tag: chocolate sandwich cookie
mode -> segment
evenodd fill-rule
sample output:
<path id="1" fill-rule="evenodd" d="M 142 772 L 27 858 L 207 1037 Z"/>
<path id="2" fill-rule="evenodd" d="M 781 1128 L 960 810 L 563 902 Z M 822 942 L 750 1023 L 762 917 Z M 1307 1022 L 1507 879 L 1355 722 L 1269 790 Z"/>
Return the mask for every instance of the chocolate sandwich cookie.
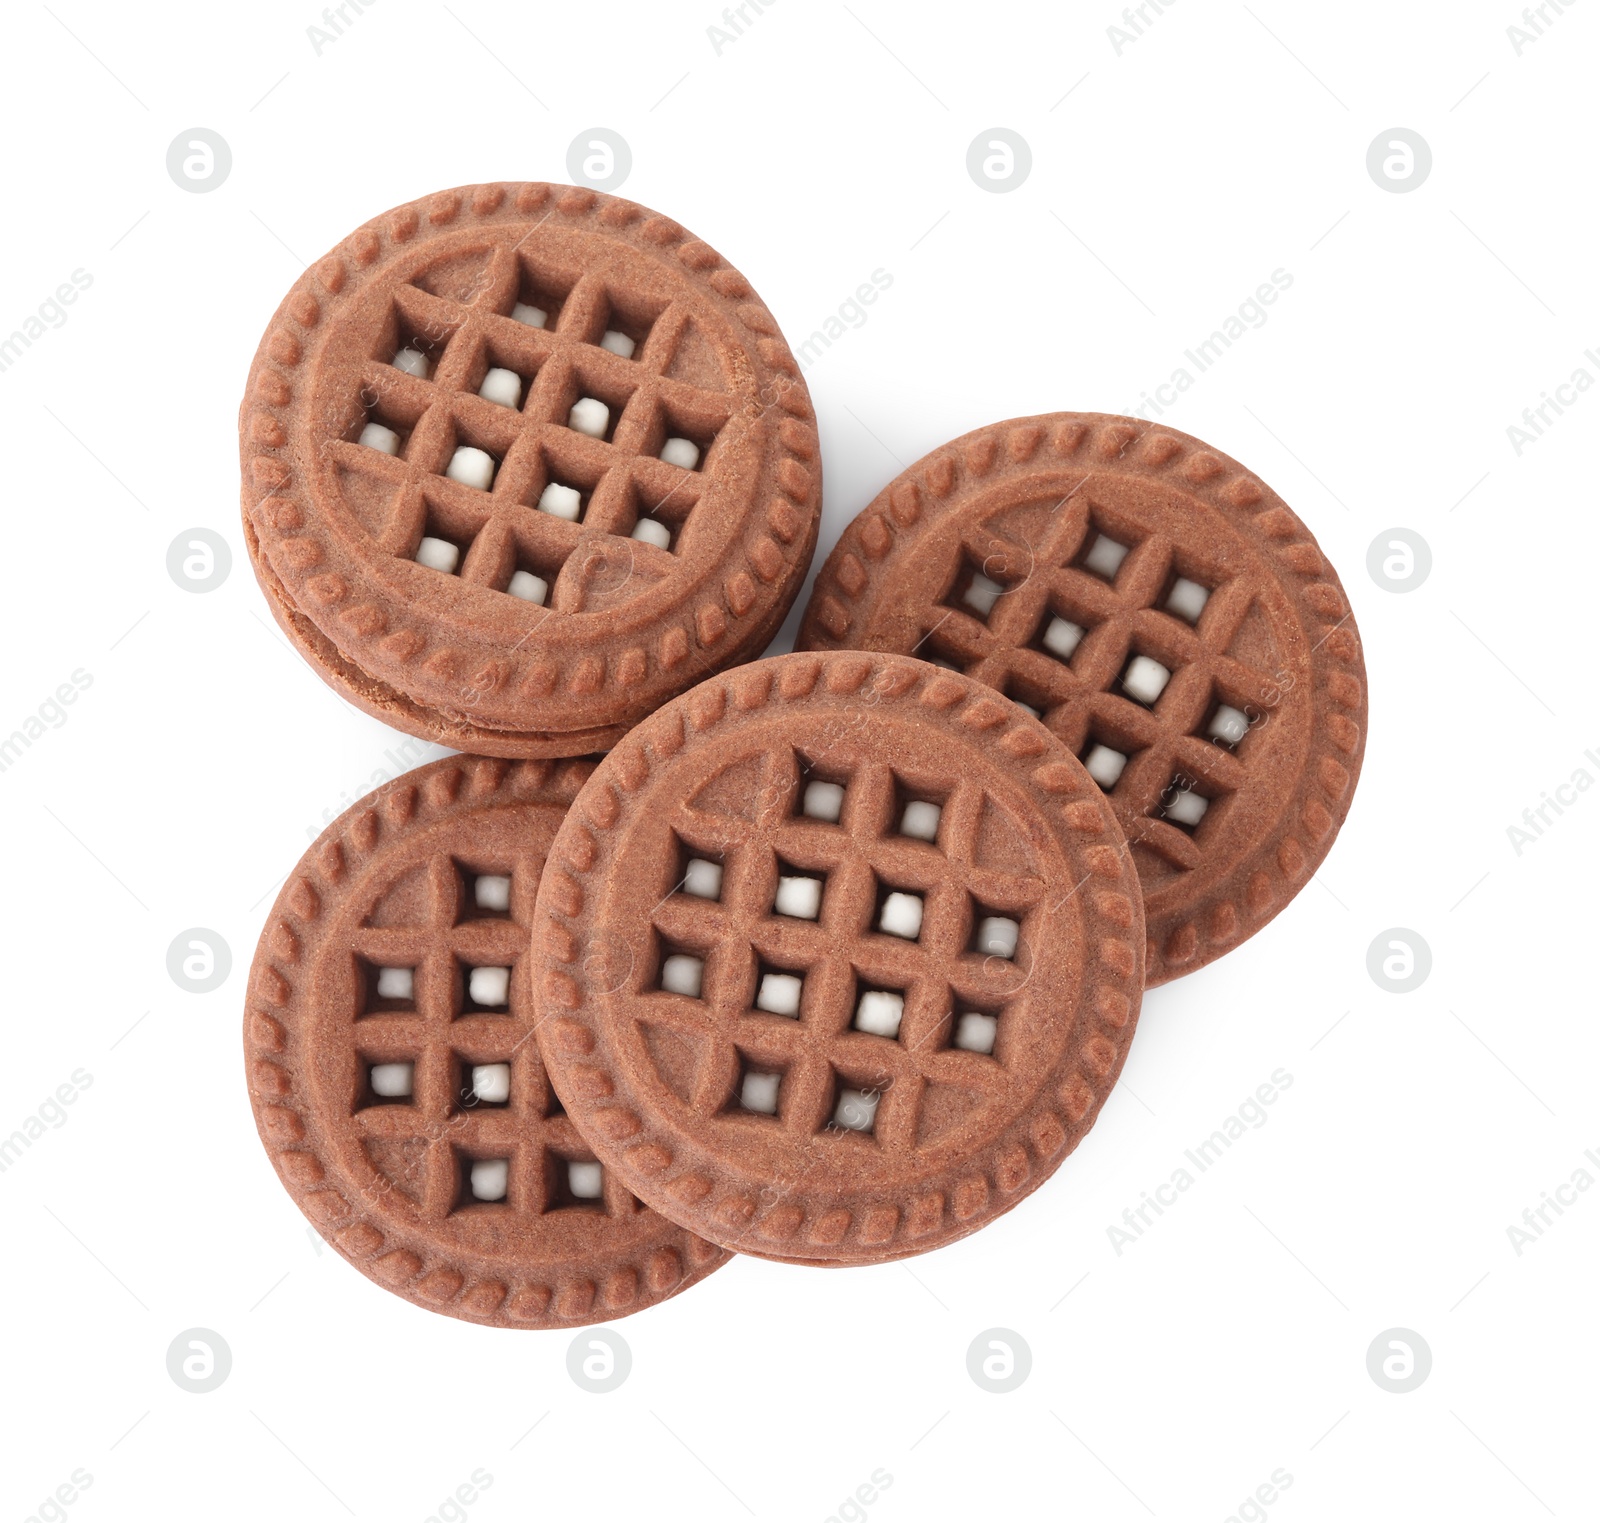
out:
<path id="1" fill-rule="evenodd" d="M 1104 789 L 1125 831 L 1144 892 L 1147 982 L 1158 984 L 1208 963 L 1259 930 L 1293 898 L 1328 852 L 1350 806 L 1364 751 L 1368 699 L 1360 642 L 1340 580 L 1302 521 L 1257 476 L 1197 439 L 1134 418 L 1062 413 L 993 424 L 936 449 L 897 478 L 848 526 L 819 574 L 800 630 L 800 648 L 910 652 L 983 681 L 1036 713 Z"/>
<path id="2" fill-rule="evenodd" d="M 1113 811 L 1075 757 L 1041 725 L 976 682 L 903 657 L 847 654 L 781 656 L 710 679 L 636 728 L 599 765 L 558 832 L 534 909 L 534 986 L 543 1059 L 574 1120 L 623 1187 L 703 1237 L 763 1257 L 837 1264 L 877 1262 L 931 1249 L 975 1230 L 1037 1189 L 1088 1130 L 1119 1072 L 1134 1030 L 1143 982 L 1143 931 L 1137 883 Z"/>
<path id="3" fill-rule="evenodd" d="M 724 1252 L 642 1206 L 587 1146 L 551 1089 L 534 1040 L 527 953 L 535 893 L 548 848 L 591 764 L 448 758 L 398 778 L 360 801 L 326 829 L 288 878 L 267 920 L 251 971 L 245 1019 L 246 1072 L 259 1132 L 284 1185 L 320 1233 L 361 1272 L 418 1306 L 480 1323 L 508 1327 L 562 1327 L 613 1318 L 673 1296 L 725 1261 Z"/>
<path id="4" fill-rule="evenodd" d="M 585 189 L 534 183 L 459 187 L 389 211 L 360 227 L 298 280 L 274 314 L 254 360 L 240 414 L 244 531 L 253 566 L 279 624 L 323 678 L 363 710 L 413 735 L 479 754 L 520 757 L 572 756 L 608 747 L 633 723 L 710 672 L 758 656 L 778 629 L 807 572 L 819 524 L 820 454 L 808 391 L 775 321 L 741 274 L 676 223 L 635 204 Z"/>

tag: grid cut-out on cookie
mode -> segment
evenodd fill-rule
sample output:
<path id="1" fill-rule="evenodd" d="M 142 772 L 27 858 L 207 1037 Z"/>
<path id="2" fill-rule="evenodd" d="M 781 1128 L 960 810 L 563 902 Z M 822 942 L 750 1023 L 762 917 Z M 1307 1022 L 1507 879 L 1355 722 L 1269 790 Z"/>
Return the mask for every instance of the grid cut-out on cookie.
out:
<path id="1" fill-rule="evenodd" d="M 439 571 L 449 553 L 421 541 L 450 537 L 423 533 L 418 507 L 477 514 L 481 550 L 459 543 L 454 574 L 463 586 L 507 592 L 557 615 L 611 602 L 633 573 L 642 589 L 665 575 L 692 537 L 704 473 L 713 465 L 733 407 L 729 393 L 679 378 L 674 361 L 694 339 L 688 307 L 609 286 L 604 276 L 542 269 L 529 251 L 499 248 L 476 270 L 428 270 L 397 292 L 357 377 L 350 424 L 330 447 L 347 482 L 353 481 L 374 537 L 391 553 Z M 579 492 L 580 503 L 559 491 L 540 508 L 551 485 Z M 626 541 L 601 555 L 573 551 Z M 519 570 L 546 583 L 540 592 Z"/>
<path id="2" fill-rule="evenodd" d="M 991 619 L 1015 584 L 1014 580 L 999 572 L 984 559 L 969 557 L 963 560 L 944 599 L 946 606 L 983 623 Z"/>
<path id="3" fill-rule="evenodd" d="M 1136 843 L 1179 871 L 1199 865 L 1207 831 L 1165 811 L 1161 802 L 1175 773 L 1195 777 L 1212 819 L 1249 778 L 1254 730 L 1271 719 L 1263 695 L 1274 691 L 1271 675 L 1235 651 L 1257 595 L 1250 573 L 1232 571 L 1136 520 L 1128 511 L 1103 509 L 1083 495 L 1073 494 L 1052 506 L 1035 543 L 1024 543 L 977 521 L 963 528 L 947 592 L 921 609 L 920 657 L 948 664 L 1032 709 L 1087 763 Z"/>
<path id="4" fill-rule="evenodd" d="M 538 1215 L 573 1204 L 564 1181 L 567 1165 L 594 1159 L 557 1100 L 530 1037 L 531 993 L 525 987 L 529 910 L 541 863 L 489 861 L 443 848 L 380 890 L 361 924 L 352 931 L 352 1044 L 349 1061 L 351 1110 L 368 1156 L 388 1186 L 402 1192 L 429 1219 L 488 1213 Z M 639 1209 L 630 1195 L 605 1177 L 601 1195 L 580 1201 L 581 1209 L 615 1214 Z M 471 997 L 473 970 L 506 970 L 504 1001 L 498 1005 Z M 402 992 L 380 995 L 379 985 Z"/>
<path id="5" fill-rule="evenodd" d="M 1032 955 L 1030 917 L 1045 895 L 1044 882 L 1020 860 L 994 865 L 991 805 L 979 783 L 958 777 L 906 779 L 885 762 L 862 756 L 783 750 L 760 757 L 754 818 L 687 801 L 670 824 L 680 848 L 651 919 L 656 946 L 697 948 L 699 993 L 693 1002 L 670 997 L 652 969 L 640 974 L 643 1020 L 678 1031 L 700 1055 L 687 1101 L 695 1113 L 739 1124 L 779 1125 L 797 1137 L 827 1133 L 902 1152 L 914 1150 L 922 1139 L 921 1098 L 928 1086 L 958 1083 L 984 1096 L 1002 1094 L 1004 1074 L 994 1053 L 954 1042 L 957 1020 L 964 1011 L 1006 1012 L 1026 984 Z M 795 876 L 825 883 L 817 919 L 783 914 L 776 904 L 780 878 Z M 1010 958 L 985 953 L 975 941 L 982 916 L 1010 916 L 1019 934 Z M 716 899 L 687 894 L 680 885 L 689 862 L 715 859 L 721 869 Z M 803 805 L 812 782 L 831 785 L 812 814 Z M 914 805 L 917 831 L 904 831 L 905 811 Z M 747 1105 L 743 1087 L 752 1072 L 757 1078 Z M 774 1091 L 764 1076 L 782 1076 Z"/>

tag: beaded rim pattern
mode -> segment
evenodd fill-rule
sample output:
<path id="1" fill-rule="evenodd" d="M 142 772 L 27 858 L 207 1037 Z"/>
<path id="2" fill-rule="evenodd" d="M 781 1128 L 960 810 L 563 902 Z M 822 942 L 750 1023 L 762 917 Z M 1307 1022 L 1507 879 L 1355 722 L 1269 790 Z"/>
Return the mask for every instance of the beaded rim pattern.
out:
<path id="1" fill-rule="evenodd" d="M 239 417 L 244 528 L 251 557 L 280 621 L 329 682 L 363 708 L 424 737 L 490 754 L 559 756 L 607 739 L 711 670 L 754 657 L 782 620 L 808 569 L 820 516 L 821 462 L 814 415 L 798 365 L 770 313 L 741 274 L 675 222 L 628 201 L 578 187 L 510 182 L 455 188 L 393 209 L 359 227 L 296 282 L 273 316 L 253 362 Z M 761 435 L 763 450 L 745 520 L 720 553 L 688 583 L 672 614 L 653 622 L 650 634 L 617 651 L 602 648 L 605 639 L 529 637 L 524 650 L 508 651 L 504 638 L 458 626 L 441 633 L 423 610 L 401 603 L 324 519 L 315 451 L 326 438 L 326 420 L 312 416 L 316 358 L 368 283 L 433 239 L 481 229 L 497 234 L 548 220 L 619 246 L 667 271 L 716 319 L 734 354 L 738 383 L 729 400 Z"/>
<path id="2" fill-rule="evenodd" d="M 502 805 L 543 806 L 564 814 L 590 771 L 590 763 L 507 762 L 480 758 L 447 758 L 398 778 L 359 801 L 324 831 L 287 880 L 267 919 L 249 977 L 243 1037 L 249 1093 L 260 1136 L 287 1191 L 321 1236 L 364 1275 L 409 1300 L 452 1316 L 488 1325 L 533 1328 L 566 1327 L 607 1320 L 669 1298 L 726 1261 L 724 1251 L 658 1216 L 659 1230 L 612 1260 L 553 1276 L 504 1277 L 447 1250 L 362 1195 L 359 1182 L 348 1178 L 307 1074 L 306 1028 L 311 1021 L 309 976 L 332 929 L 341 900 L 394 839 L 470 811 Z"/>
<path id="3" fill-rule="evenodd" d="M 1360 641 L 1341 581 L 1304 524 L 1270 488 L 1232 459 L 1190 436 L 1136 419 L 1098 414 L 1060 413 L 1012 420 L 975 430 L 929 453 L 892 482 L 848 525 L 818 574 L 796 648 L 822 650 L 858 649 L 882 580 L 894 575 L 896 553 L 931 531 L 989 484 L 1016 472 L 1081 469 L 1162 482 L 1218 512 L 1271 567 L 1304 632 L 1311 728 L 1308 755 L 1274 829 L 1228 874 L 1226 891 L 1184 911 L 1147 915 L 1146 982 L 1151 988 L 1213 960 L 1260 929 L 1288 904 L 1326 856 L 1349 809 L 1365 750 L 1368 692 Z"/>
<path id="4" fill-rule="evenodd" d="M 1089 1130 L 1120 1071 L 1134 1032 L 1143 982 L 1143 929 L 1136 878 L 1111 809 L 1079 763 L 1041 725 L 1001 702 L 982 684 L 898 656 L 841 654 L 780 656 L 710 679 L 633 730 L 599 765 L 562 825 L 541 881 L 535 912 L 535 1000 L 540 1048 L 552 1080 L 599 1157 L 644 1201 L 726 1247 L 763 1257 L 827 1263 L 874 1262 L 925 1251 L 965 1236 L 1012 1207 L 1046 1179 Z M 944 733 L 953 747 L 979 747 L 1032 797 L 1041 823 L 1074 872 L 1067 891 L 1080 918 L 1083 978 L 1054 1067 L 1015 1116 L 950 1174 L 905 1191 L 866 1186 L 853 1203 L 767 1189 L 727 1177 L 638 1089 L 615 1049 L 613 1024 L 629 1018 L 610 1001 L 621 985 L 594 933 L 597 909 L 621 863 L 614 826 L 649 793 L 652 775 L 754 712 L 863 695 L 890 712 Z"/>

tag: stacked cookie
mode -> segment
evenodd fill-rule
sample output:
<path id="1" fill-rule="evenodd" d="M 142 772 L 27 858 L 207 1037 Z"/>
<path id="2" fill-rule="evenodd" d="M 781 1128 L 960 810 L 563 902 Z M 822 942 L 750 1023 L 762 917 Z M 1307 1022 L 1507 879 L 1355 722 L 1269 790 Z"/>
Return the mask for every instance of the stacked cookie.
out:
<path id="1" fill-rule="evenodd" d="M 249 984 L 245 1044 L 256 1121 L 282 1180 L 323 1234 L 360 1270 L 416 1303 L 493 1326 L 564 1327 L 632 1312 L 692 1284 L 736 1251 L 820 1266 L 876 1262 L 928 1250 L 975 1230 L 1041 1185 L 1092 1124 L 1127 1056 L 1143 988 L 1212 959 L 1265 924 L 1322 860 L 1348 807 L 1365 735 L 1365 684 L 1347 602 L 1306 529 L 1261 482 L 1194 439 L 1125 419 L 1060 414 L 981 429 L 918 462 L 851 523 L 820 573 L 796 654 L 757 661 L 806 577 L 820 512 L 820 457 L 810 402 L 788 347 L 744 278 L 674 223 L 629 203 L 568 187 L 497 184 L 446 192 L 367 223 L 306 274 L 268 327 L 241 415 L 246 539 L 275 616 L 324 678 L 371 714 L 466 752 L 389 783 L 334 822 L 290 875 L 268 919 Z"/>
<path id="2" fill-rule="evenodd" d="M 630 203 L 578 188 L 531 184 L 454 189 L 387 213 L 358 229 L 299 280 L 275 313 L 253 363 L 241 416 L 244 527 L 251 561 L 283 631 L 331 686 L 369 713 L 416 736 L 480 754 L 530 758 L 580 754 L 611 746 L 630 726 L 711 671 L 761 654 L 805 578 L 816 539 L 822 486 L 815 420 L 799 371 L 772 318 L 740 274 L 675 223 Z"/>

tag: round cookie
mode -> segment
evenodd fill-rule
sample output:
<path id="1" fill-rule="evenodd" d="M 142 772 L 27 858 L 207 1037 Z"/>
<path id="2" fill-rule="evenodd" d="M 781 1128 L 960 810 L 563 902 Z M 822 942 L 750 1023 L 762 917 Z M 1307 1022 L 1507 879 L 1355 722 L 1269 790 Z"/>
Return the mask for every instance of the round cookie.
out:
<path id="1" fill-rule="evenodd" d="M 1135 1026 L 1143 980 L 1143 931 L 1137 884 L 1115 816 L 1081 766 L 1047 730 L 977 683 L 907 658 L 849 654 L 781 656 L 712 678 L 637 727 L 600 763 L 556 836 L 534 914 L 537 1036 L 554 1084 L 598 1155 L 639 1198 L 722 1246 L 770 1258 L 837 1264 L 873 1263 L 934 1248 L 976 1230 L 1035 1190 L 1085 1134 L 1119 1073 Z"/>
<path id="2" fill-rule="evenodd" d="M 365 1275 L 417 1305 L 484 1325 L 563 1328 L 613 1318 L 673 1296 L 725 1261 L 724 1252 L 641 1205 L 595 1159 L 551 1091 L 535 1044 L 527 964 L 528 928 L 546 852 L 591 764 L 446 758 L 386 784 L 334 821 L 290 874 L 267 920 L 250 974 L 244 1028 L 249 1091 L 260 1135 L 285 1186 L 320 1234 Z"/>
<path id="3" fill-rule="evenodd" d="M 813 411 L 797 365 L 769 312 L 738 272 L 676 223 L 632 203 L 585 189 L 530 183 L 458 187 L 391 210 L 361 226 L 298 280 L 267 325 L 239 411 L 244 531 L 252 564 L 280 626 L 326 681 L 363 710 L 413 735 L 478 754 L 519 757 L 573 756 L 606 748 L 639 719 L 710 672 L 758 656 L 780 626 L 808 571 L 820 517 L 820 459 Z"/>
<path id="4" fill-rule="evenodd" d="M 800 629 L 800 649 L 899 651 L 954 666 L 1031 707 L 1103 785 L 1129 840 L 1144 894 L 1149 986 L 1203 966 L 1259 930 L 1301 889 L 1329 850 L 1350 806 L 1366 743 L 1367 691 L 1360 643 L 1341 582 L 1304 525 L 1258 477 L 1196 439 L 1134 418 L 1065 413 L 995 423 L 938 448 L 898 477 L 847 528 L 819 574 Z"/>

